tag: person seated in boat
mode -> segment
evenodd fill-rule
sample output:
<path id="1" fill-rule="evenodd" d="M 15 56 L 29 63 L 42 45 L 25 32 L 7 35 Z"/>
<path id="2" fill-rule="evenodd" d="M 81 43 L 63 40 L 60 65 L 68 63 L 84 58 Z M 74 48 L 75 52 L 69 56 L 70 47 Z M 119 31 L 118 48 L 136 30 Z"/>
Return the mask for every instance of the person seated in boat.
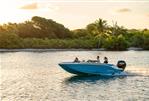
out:
<path id="1" fill-rule="evenodd" d="M 97 56 L 97 62 L 100 62 L 100 58 L 101 57 Z"/>
<path id="2" fill-rule="evenodd" d="M 106 57 L 104 57 L 104 63 L 108 64 L 106 63 L 108 63 L 108 58 Z"/>
<path id="3" fill-rule="evenodd" d="M 101 57 L 97 56 L 97 60 L 89 60 L 86 62 L 93 62 L 97 63 L 101 61 L 100 60 L 99 58 Z"/>
<path id="4" fill-rule="evenodd" d="M 78 58 L 76 57 L 74 61 L 75 62 L 80 62 Z"/>

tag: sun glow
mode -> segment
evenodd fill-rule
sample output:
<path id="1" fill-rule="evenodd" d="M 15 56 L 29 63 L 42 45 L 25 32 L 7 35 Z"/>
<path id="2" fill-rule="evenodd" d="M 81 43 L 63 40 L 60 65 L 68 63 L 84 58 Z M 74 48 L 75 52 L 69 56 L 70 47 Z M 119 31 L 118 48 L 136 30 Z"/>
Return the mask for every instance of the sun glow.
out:
<path id="1" fill-rule="evenodd" d="M 83 27 L 99 18 L 99 17 L 108 21 L 108 22 L 117 21 L 119 25 L 122 25 L 128 28 L 149 28 L 149 22 L 147 22 L 149 19 L 148 13 L 149 11 L 149 1 L 145 0 L 141 1 L 142 0 L 131 0 L 131 3 L 127 0 L 81 0 L 83 1 L 77 0 L 0 0 L 0 24 L 11 22 L 17 22 L 15 23 L 22 22 L 28 20 L 29 20 L 34 16 L 39 16 L 55 20 L 56 21 L 63 24 L 67 27 L 71 29 L 79 28 L 83 28 Z M 138 2 L 133 2 L 136 1 Z"/>
<path id="2" fill-rule="evenodd" d="M 31 15 L 31 12 L 26 12 L 28 11 L 22 10 L 20 8 L 23 4 L 24 6 L 24 2 L 22 2 L 18 0 L 0 0 L 0 24 L 6 23 L 9 22 L 21 22 L 25 20 L 30 19 Z"/>

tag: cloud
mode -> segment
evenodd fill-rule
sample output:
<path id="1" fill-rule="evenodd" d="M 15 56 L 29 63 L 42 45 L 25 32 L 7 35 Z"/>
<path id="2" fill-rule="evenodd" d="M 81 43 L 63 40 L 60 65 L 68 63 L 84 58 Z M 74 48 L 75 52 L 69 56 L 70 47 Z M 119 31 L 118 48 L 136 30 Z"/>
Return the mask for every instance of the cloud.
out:
<path id="1" fill-rule="evenodd" d="M 20 7 L 20 9 L 29 10 L 38 10 L 43 11 L 41 10 L 48 11 L 56 11 L 60 8 L 59 7 L 48 2 L 34 2 L 36 3 L 27 4 Z"/>
<path id="2" fill-rule="evenodd" d="M 122 13 L 131 12 L 131 9 L 126 8 L 122 8 L 122 9 L 117 10 L 117 12 Z"/>
<path id="3" fill-rule="evenodd" d="M 21 7 L 19 8 L 21 9 L 30 10 L 34 10 L 38 9 L 38 3 L 31 3 L 33 4 L 28 4 Z"/>

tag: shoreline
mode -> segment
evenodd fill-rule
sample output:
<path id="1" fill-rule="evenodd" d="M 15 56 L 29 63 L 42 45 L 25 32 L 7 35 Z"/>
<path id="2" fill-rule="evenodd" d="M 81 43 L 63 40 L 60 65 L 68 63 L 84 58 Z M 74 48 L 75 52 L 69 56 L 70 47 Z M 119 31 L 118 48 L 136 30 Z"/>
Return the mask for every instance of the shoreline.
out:
<path id="1" fill-rule="evenodd" d="M 39 49 L 31 48 L 28 48 L 24 49 L 0 49 L 0 52 L 42 52 L 55 51 L 104 51 L 106 50 L 102 48 L 100 49 L 53 49 L 55 48 L 47 49 Z"/>
<path id="2" fill-rule="evenodd" d="M 36 48 L 38 49 L 34 48 L 26 48 L 24 49 L 0 49 L 0 52 L 42 52 L 55 51 L 111 51 L 109 50 L 107 50 L 103 48 L 95 49 L 82 49 L 84 48 L 80 49 L 82 48 L 78 49 L 72 49 L 74 48 L 70 49 L 56 49 L 52 48 L 48 49 L 42 49 L 38 48 L 40 49 Z M 140 48 L 131 47 L 126 50 L 123 51 L 147 51 L 142 49 L 143 48 Z M 119 51 L 117 50 L 111 50 L 113 51 Z"/>

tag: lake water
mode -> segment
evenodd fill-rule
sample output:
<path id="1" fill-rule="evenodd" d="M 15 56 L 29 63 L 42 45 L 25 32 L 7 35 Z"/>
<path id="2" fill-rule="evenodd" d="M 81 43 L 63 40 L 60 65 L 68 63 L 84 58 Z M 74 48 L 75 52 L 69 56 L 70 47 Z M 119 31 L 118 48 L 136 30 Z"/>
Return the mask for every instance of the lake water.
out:
<path id="1" fill-rule="evenodd" d="M 1 100 L 4 101 L 149 101 L 149 51 L 123 51 L 119 52 L 103 51 L 51 51 L 47 52 L 0 52 L 0 64 L 1 68 L 0 79 L 0 84 Z M 66 61 L 73 61 L 75 57 L 79 57 L 80 60 L 95 59 L 98 54 L 102 62 L 104 55 L 108 57 L 110 63 L 116 64 L 118 60 L 125 60 L 127 63 L 126 71 L 128 74 L 128 76 L 122 77 L 123 76 L 115 77 L 88 76 L 81 77 L 70 74 L 66 72 L 58 66 L 58 63 Z"/>

